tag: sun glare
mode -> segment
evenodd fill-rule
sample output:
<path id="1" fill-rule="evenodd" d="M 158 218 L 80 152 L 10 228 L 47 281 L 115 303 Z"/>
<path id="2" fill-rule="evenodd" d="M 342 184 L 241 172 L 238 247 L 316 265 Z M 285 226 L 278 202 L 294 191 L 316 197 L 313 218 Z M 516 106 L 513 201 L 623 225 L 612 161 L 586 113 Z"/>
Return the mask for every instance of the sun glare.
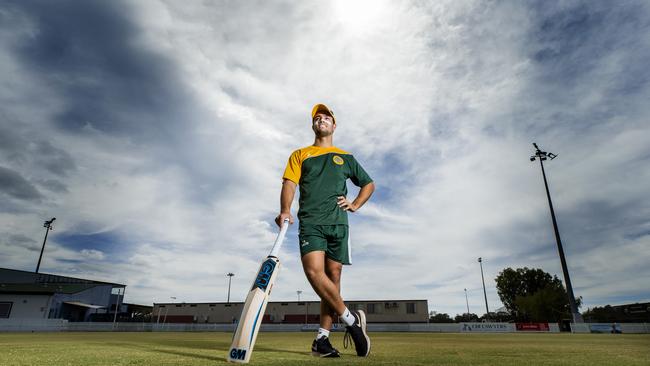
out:
<path id="1" fill-rule="evenodd" d="M 344 27 L 355 34 L 362 34 L 370 32 L 380 26 L 382 21 L 386 21 L 384 14 L 386 14 L 386 2 L 382 0 L 338 0 L 334 2 L 335 16 L 336 20 Z"/>

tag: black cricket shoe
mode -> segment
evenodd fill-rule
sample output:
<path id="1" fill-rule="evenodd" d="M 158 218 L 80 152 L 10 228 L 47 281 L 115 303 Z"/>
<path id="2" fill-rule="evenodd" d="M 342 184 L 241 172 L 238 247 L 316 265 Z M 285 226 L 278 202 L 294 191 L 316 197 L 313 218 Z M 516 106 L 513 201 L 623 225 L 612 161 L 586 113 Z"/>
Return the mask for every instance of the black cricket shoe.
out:
<path id="1" fill-rule="evenodd" d="M 312 355 L 318 357 L 340 357 L 339 351 L 334 348 L 331 344 L 328 337 L 325 336 L 313 341 L 312 346 Z"/>
<path id="2" fill-rule="evenodd" d="M 369 356 L 371 343 L 366 331 L 366 318 L 365 313 L 361 310 L 351 312 L 355 319 L 354 325 L 346 326 L 346 332 L 344 336 L 344 348 L 346 348 L 350 342 L 350 338 L 354 344 L 358 356 L 365 357 Z"/>

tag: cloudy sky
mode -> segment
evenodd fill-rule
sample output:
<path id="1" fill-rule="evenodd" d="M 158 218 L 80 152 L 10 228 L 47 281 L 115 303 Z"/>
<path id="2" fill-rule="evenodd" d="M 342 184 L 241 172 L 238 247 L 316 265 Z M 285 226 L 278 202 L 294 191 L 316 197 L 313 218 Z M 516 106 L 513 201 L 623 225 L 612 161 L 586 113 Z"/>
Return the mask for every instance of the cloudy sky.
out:
<path id="1" fill-rule="evenodd" d="M 539 164 L 529 162 L 533 142 L 559 156 L 545 165 L 576 296 L 582 296 L 586 308 L 598 305 L 650 301 L 650 122 L 650 7 L 646 1 L 461 1 L 205 1 L 20 1 L 2 1 L 0 16 L 0 267 L 34 271 L 44 234 L 43 221 L 56 216 L 40 271 L 127 284 L 126 302 L 148 304 L 176 300 L 190 302 L 226 301 L 229 272 L 234 272 L 232 300 L 242 300 L 277 231 L 272 221 L 278 210 L 282 171 L 292 150 L 313 143 L 309 114 L 313 103 L 328 103 L 337 114 L 336 146 L 352 152 L 374 179 L 378 189 L 368 204 L 351 217 L 354 265 L 344 268 L 343 293 L 345 299 L 428 299 L 430 310 L 455 314 L 465 312 L 465 287 L 471 312 L 485 312 L 478 256 L 483 257 L 489 308 L 501 307 L 493 278 L 505 267 L 535 267 L 562 276 Z M 299 289 L 307 300 L 318 299 L 301 272 L 295 224 L 290 230 L 281 255 L 284 265 L 272 299 L 294 300 Z"/>

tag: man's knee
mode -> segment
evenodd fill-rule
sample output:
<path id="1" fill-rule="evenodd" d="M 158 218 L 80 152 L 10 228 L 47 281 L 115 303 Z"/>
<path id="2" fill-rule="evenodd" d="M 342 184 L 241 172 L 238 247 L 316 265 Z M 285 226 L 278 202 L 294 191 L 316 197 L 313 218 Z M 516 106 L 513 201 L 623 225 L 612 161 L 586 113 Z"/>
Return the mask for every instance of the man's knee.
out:
<path id="1" fill-rule="evenodd" d="M 326 274 L 329 279 L 334 283 L 338 285 L 340 283 L 341 273 L 341 268 L 337 266 L 328 266 L 326 269 Z"/>
<path id="2" fill-rule="evenodd" d="M 325 275 L 325 274 L 322 268 L 316 267 L 306 267 L 305 266 L 304 271 L 307 277 L 310 281 L 311 282 L 320 278 Z"/>

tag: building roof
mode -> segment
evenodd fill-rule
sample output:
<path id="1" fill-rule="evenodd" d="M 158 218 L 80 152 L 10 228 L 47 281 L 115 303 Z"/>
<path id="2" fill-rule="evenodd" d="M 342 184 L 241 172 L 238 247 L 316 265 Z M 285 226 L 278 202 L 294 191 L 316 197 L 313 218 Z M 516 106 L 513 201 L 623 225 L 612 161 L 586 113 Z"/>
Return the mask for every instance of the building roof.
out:
<path id="1" fill-rule="evenodd" d="M 96 286 L 105 285 L 109 285 L 115 287 L 127 287 L 121 284 L 84 279 L 64 276 L 3 268 L 0 268 L 0 293 L 19 293 L 42 294 L 64 293 L 69 294 L 76 293 Z"/>
<path id="2" fill-rule="evenodd" d="M 91 309 L 101 309 L 106 308 L 106 306 L 90 304 L 77 301 L 64 301 L 65 304 L 69 304 L 70 305 L 83 307 Z"/>
<path id="3" fill-rule="evenodd" d="M 58 293 L 73 294 L 97 286 L 96 284 L 50 284 L 46 283 L 42 284 L 6 283 L 0 283 L 0 293 L 13 293 L 36 294 L 51 294 Z"/>
<path id="4" fill-rule="evenodd" d="M 126 287 L 126 285 L 122 284 L 85 279 L 51 274 L 19 270 L 4 268 L 0 268 L 0 283 L 65 283 L 70 284 L 75 283 L 79 284 L 112 285 L 116 287 Z"/>

